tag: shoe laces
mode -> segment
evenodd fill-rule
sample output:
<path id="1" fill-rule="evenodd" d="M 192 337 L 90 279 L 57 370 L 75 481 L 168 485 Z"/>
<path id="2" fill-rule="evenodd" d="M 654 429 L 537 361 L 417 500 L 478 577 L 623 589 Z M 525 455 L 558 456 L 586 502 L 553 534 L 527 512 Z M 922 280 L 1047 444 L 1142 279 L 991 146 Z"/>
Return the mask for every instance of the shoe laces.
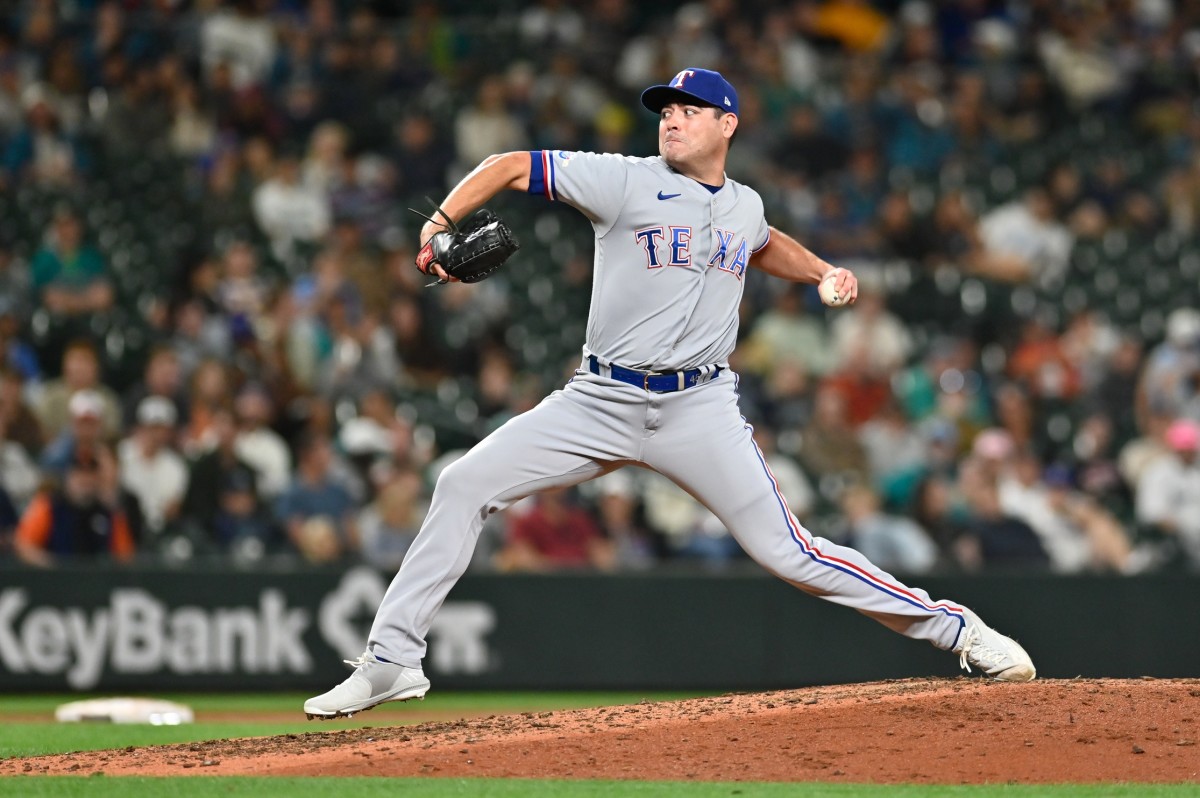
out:
<path id="1" fill-rule="evenodd" d="M 960 666 L 968 672 L 972 672 L 969 662 L 971 654 L 975 654 L 975 661 L 978 665 L 981 660 L 985 662 L 990 661 L 997 664 L 1008 655 L 1004 652 L 986 644 L 981 631 L 976 624 L 969 624 L 963 631 L 964 636 L 960 654 Z"/>
<path id="2" fill-rule="evenodd" d="M 343 662 L 348 665 L 356 669 L 372 663 L 379 662 L 369 649 L 363 652 L 358 658 L 352 660 L 350 659 L 344 659 Z"/>

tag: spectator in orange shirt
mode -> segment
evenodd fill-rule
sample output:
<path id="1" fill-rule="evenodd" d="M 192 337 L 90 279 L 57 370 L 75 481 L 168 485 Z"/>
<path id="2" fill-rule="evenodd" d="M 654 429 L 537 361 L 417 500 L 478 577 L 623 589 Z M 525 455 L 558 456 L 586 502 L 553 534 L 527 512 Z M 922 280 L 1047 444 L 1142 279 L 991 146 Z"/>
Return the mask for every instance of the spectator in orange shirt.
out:
<path id="1" fill-rule="evenodd" d="M 1008 366 L 1009 376 L 1026 388 L 1031 396 L 1042 399 L 1071 400 L 1077 395 L 1081 387 L 1081 376 L 1063 348 L 1061 340 L 1053 328 L 1037 317 L 1027 320 L 1021 331 L 1021 340 L 1010 359 Z"/>
<path id="2" fill-rule="evenodd" d="M 50 567 L 60 560 L 109 556 L 124 561 L 130 560 L 134 553 L 134 544 L 125 517 L 115 503 L 105 500 L 101 463 L 91 457 L 73 460 L 68 467 L 61 487 L 40 492 L 31 501 L 17 527 L 14 550 L 18 559 L 30 565 Z"/>

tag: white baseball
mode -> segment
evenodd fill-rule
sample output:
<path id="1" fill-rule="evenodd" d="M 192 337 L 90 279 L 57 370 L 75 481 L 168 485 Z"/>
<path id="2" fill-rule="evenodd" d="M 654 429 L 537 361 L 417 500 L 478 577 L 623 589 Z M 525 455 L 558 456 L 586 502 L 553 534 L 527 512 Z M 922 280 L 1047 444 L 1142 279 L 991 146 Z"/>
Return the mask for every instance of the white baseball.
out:
<path id="1" fill-rule="evenodd" d="M 819 284 L 819 294 L 823 303 L 828 306 L 833 307 L 839 307 L 846 303 L 848 296 L 839 296 L 836 286 L 838 273 L 839 271 L 835 270 L 826 275 Z"/>

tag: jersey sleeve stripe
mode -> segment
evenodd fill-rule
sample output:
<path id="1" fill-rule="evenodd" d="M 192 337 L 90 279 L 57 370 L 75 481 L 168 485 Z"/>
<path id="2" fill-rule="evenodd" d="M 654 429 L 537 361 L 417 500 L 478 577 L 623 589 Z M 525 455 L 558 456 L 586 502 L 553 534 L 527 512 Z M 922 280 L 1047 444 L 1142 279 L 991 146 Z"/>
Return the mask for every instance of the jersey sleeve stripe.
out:
<path id="1" fill-rule="evenodd" d="M 548 167 L 547 196 L 552 200 L 557 200 L 557 194 L 555 182 L 556 178 L 555 164 L 552 151 L 545 151 L 546 162 Z"/>
<path id="2" fill-rule="evenodd" d="M 531 168 L 529 184 L 527 191 L 530 194 L 548 194 L 545 177 L 546 177 L 545 166 L 545 151 L 530 151 L 531 163 Z"/>
<path id="3" fill-rule="evenodd" d="M 771 237 L 771 233 L 768 227 L 767 238 L 758 246 L 752 249 L 751 254 L 755 254 L 763 249 L 770 243 Z"/>

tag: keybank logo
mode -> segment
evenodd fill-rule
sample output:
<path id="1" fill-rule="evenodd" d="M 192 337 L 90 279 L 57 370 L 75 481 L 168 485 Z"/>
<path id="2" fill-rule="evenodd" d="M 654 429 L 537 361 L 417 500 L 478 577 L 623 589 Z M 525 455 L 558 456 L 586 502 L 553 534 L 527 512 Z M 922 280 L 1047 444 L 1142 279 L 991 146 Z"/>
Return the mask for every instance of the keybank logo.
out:
<path id="1" fill-rule="evenodd" d="M 105 665 L 122 674 L 148 674 L 166 670 L 178 674 L 310 672 L 312 660 L 301 638 L 309 623 L 308 610 L 287 607 L 283 592 L 273 589 L 263 590 L 256 607 L 206 608 L 187 606 L 172 609 L 156 597 L 139 588 L 114 588 L 107 606 L 94 608 L 36 606 L 30 609 L 26 590 L 14 587 L 0 593 L 0 662 L 12 673 L 63 674 L 73 689 L 89 689 L 98 684 Z"/>
<path id="2" fill-rule="evenodd" d="M 23 587 L 0 590 L 0 667 L 13 674 L 63 675 L 71 689 L 86 690 L 98 686 L 106 670 L 122 675 L 167 673 L 182 674 L 309 674 L 314 670 L 314 657 L 357 656 L 365 647 L 370 620 L 387 587 L 382 577 L 368 567 L 347 571 L 335 589 L 322 598 L 315 612 L 318 633 L 331 650 L 310 651 L 304 640 L 314 621 L 312 607 L 289 605 L 286 593 L 274 587 L 261 590 L 256 604 L 227 607 L 174 606 L 142 588 L 113 588 L 106 604 L 83 607 L 35 605 Z M 479 674 L 495 666 L 495 658 L 486 639 L 496 626 L 495 610 L 483 602 L 446 602 L 430 627 L 429 671 L 444 674 Z"/>

